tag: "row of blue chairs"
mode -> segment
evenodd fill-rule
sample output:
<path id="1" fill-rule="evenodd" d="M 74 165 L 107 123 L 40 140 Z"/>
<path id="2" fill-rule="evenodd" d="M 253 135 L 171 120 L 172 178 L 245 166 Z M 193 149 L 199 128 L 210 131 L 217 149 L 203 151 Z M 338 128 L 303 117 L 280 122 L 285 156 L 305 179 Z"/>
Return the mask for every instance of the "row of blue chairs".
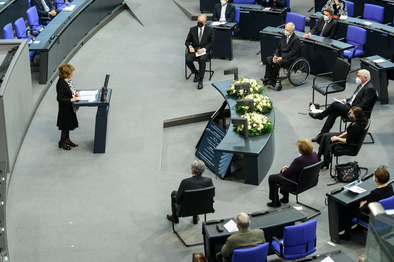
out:
<path id="1" fill-rule="evenodd" d="M 313 220 L 302 224 L 284 227 L 283 239 L 279 239 L 275 237 L 269 242 L 249 249 L 240 249 L 234 250 L 232 260 L 234 262 L 242 262 L 246 261 L 261 262 L 265 262 L 268 254 L 269 247 L 280 257 L 288 260 L 292 260 L 306 257 L 316 251 L 316 236 L 317 220 Z"/>

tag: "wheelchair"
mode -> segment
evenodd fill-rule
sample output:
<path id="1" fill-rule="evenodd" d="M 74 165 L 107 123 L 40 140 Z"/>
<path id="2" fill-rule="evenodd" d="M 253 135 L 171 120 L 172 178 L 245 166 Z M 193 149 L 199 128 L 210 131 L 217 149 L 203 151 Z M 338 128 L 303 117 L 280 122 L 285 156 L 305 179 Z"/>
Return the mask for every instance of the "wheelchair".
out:
<path id="1" fill-rule="evenodd" d="M 307 80 L 309 76 L 310 72 L 310 67 L 309 63 L 305 58 L 301 57 L 298 58 L 292 62 L 288 68 L 283 67 L 279 72 L 279 75 L 276 81 L 276 84 L 274 88 L 278 91 L 282 91 L 282 85 L 281 81 L 287 78 L 292 85 L 295 86 L 299 86 L 304 84 Z"/>

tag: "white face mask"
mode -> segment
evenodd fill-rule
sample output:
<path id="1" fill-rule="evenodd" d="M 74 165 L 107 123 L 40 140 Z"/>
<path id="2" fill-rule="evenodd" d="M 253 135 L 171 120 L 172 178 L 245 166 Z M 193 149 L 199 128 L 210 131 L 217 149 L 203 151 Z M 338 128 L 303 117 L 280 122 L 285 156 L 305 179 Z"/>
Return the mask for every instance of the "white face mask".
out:
<path id="1" fill-rule="evenodd" d="M 287 38 L 290 34 L 291 33 L 285 30 L 284 33 Z"/>
<path id="2" fill-rule="evenodd" d="M 360 85 L 362 81 L 361 80 L 360 78 L 356 77 L 356 82 L 359 86 Z"/>
<path id="3" fill-rule="evenodd" d="M 228 2 L 224 0 L 222 0 L 220 1 L 222 6 L 226 4 Z"/>
<path id="4" fill-rule="evenodd" d="M 329 17 L 328 16 L 324 16 L 324 21 L 326 21 L 326 23 L 329 19 Z"/>

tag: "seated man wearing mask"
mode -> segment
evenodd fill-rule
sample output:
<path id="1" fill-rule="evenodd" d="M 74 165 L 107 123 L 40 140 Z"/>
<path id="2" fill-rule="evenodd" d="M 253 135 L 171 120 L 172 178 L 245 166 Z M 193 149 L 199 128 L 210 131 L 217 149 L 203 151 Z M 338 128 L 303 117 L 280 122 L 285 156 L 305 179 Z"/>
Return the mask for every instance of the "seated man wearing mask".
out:
<path id="1" fill-rule="evenodd" d="M 295 25 L 290 22 L 285 25 L 285 31 L 280 40 L 277 48 L 272 56 L 267 57 L 266 62 L 265 76 L 262 80 L 264 85 L 269 85 L 275 87 L 277 78 L 281 67 L 289 67 L 293 61 L 300 57 L 301 51 L 300 41 L 298 37 L 294 33 Z"/>
<path id="2" fill-rule="evenodd" d="M 319 134 L 314 138 L 313 137 L 312 142 L 319 142 L 322 134 L 329 132 L 334 124 L 337 117 L 346 117 L 349 113 L 352 106 L 361 107 L 364 112 L 372 110 L 376 95 L 376 91 L 370 81 L 370 71 L 363 69 L 358 71 L 356 82 L 358 86 L 355 91 L 351 98 L 340 100 L 340 102 L 333 102 L 327 109 L 320 113 L 314 113 L 310 112 L 309 114 L 312 118 L 321 120 L 327 117 L 327 119 Z"/>
<path id="3" fill-rule="evenodd" d="M 235 8 L 232 4 L 228 4 L 228 0 L 220 0 L 220 5 L 219 3 L 214 6 L 213 17 L 213 21 L 228 22 L 235 22 Z"/>
<path id="4" fill-rule="evenodd" d="M 203 80 L 205 72 L 206 63 L 210 51 L 213 47 L 215 42 L 215 37 L 213 28 L 207 25 L 206 26 L 207 17 L 203 14 L 198 17 L 196 26 L 190 28 L 185 44 L 188 48 L 188 52 L 186 58 L 186 63 L 188 67 L 192 72 L 195 76 L 193 82 L 198 82 L 198 89 L 203 89 Z M 198 71 L 194 65 L 194 61 L 198 61 L 199 67 Z"/>
<path id="5" fill-rule="evenodd" d="M 311 35 L 317 34 L 319 36 L 328 37 L 332 39 L 334 39 L 336 35 L 337 27 L 337 21 L 333 19 L 333 11 L 330 7 L 324 11 L 323 12 L 324 16 L 319 18 L 318 21 L 309 33 L 305 34 L 304 33 L 304 38 L 311 37 Z"/>

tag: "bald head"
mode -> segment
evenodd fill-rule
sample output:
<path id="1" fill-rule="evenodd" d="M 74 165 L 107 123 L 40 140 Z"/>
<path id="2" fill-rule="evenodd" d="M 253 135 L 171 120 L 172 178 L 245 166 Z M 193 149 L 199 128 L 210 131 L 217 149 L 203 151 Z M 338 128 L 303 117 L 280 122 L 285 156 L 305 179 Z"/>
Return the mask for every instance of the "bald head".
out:
<path id="1" fill-rule="evenodd" d="M 250 225 L 250 220 L 249 215 L 243 212 L 240 212 L 236 218 L 236 222 L 239 229 L 242 230 L 248 229 Z"/>

